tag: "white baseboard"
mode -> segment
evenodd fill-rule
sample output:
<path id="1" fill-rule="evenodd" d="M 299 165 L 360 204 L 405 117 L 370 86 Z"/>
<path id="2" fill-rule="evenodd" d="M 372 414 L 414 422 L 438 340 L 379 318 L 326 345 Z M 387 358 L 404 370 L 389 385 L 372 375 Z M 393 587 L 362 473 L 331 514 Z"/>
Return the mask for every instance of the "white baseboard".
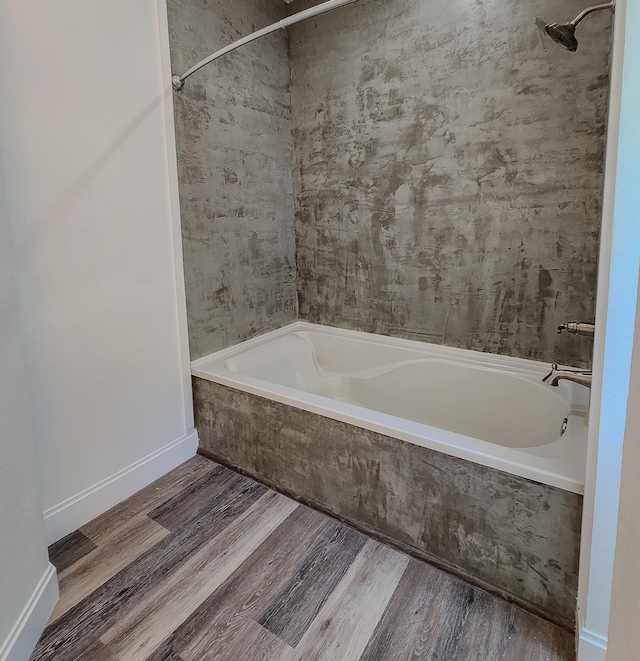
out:
<path id="1" fill-rule="evenodd" d="M 47 544 L 52 544 L 82 526 L 192 457 L 196 454 L 198 443 L 197 431 L 193 429 L 185 435 L 94 485 L 50 508 L 44 512 L 45 532 Z"/>
<path id="2" fill-rule="evenodd" d="M 58 600 L 59 594 L 55 567 L 49 563 L 47 568 L 7 638 L 0 646 L 0 661 L 26 661 L 31 655 L 39 639 Z"/>
<path id="3" fill-rule="evenodd" d="M 585 628 L 580 632 L 578 647 L 578 661 L 605 661 L 607 653 L 607 638 L 600 635 Z"/>

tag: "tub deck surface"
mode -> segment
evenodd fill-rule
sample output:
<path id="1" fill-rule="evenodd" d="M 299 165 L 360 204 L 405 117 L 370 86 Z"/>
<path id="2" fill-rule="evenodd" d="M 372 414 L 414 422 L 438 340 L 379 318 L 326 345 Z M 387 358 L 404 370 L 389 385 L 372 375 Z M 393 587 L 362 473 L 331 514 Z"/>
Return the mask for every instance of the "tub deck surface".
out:
<path id="1" fill-rule="evenodd" d="M 196 361 L 191 365 L 194 376 L 408 442 L 576 493 L 583 493 L 586 458 L 589 389 L 563 380 L 557 388 L 541 383 L 550 366 L 537 362 L 297 322 Z"/>

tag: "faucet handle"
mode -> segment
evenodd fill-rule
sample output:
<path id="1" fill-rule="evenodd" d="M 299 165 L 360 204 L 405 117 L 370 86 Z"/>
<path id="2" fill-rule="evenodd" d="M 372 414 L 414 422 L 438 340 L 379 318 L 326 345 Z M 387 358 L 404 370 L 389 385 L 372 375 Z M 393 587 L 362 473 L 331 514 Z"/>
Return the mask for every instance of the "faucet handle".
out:
<path id="1" fill-rule="evenodd" d="M 559 325 L 556 333 L 561 334 L 563 330 L 567 330 L 569 333 L 574 334 L 591 337 L 594 337 L 595 331 L 595 323 L 577 322 L 574 321 Z"/>

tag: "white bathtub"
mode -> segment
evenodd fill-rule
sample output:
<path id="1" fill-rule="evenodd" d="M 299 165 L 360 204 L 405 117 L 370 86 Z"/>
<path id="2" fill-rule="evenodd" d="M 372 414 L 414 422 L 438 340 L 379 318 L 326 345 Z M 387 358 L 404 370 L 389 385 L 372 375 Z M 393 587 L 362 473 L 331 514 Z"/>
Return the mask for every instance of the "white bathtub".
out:
<path id="1" fill-rule="evenodd" d="M 191 373 L 195 376 L 496 469 L 576 493 L 583 493 L 586 460 L 588 388 L 564 381 L 554 388 L 540 382 L 549 371 L 549 365 L 531 361 L 297 322 L 193 362 Z"/>

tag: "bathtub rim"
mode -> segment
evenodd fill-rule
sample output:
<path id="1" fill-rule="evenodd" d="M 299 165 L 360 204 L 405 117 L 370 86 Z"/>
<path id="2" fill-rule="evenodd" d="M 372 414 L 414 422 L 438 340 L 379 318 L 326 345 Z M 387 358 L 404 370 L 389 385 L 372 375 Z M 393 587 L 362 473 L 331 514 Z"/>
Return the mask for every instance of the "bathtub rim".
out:
<path id="1" fill-rule="evenodd" d="M 571 405 L 567 430 L 561 440 L 568 450 L 563 457 L 555 458 L 526 453 L 519 449 L 503 446 L 363 407 L 231 371 L 223 363 L 230 357 L 297 331 L 312 331 L 412 350 L 420 349 L 421 342 L 299 321 L 295 321 L 283 327 L 257 336 L 195 360 L 191 363 L 193 376 L 355 426 L 520 477 L 581 495 L 584 491 L 587 433 L 585 421 L 588 416 L 588 407 L 581 405 Z M 545 370 L 548 366 L 542 362 L 428 343 L 424 343 L 424 350 L 434 354 L 451 357 L 457 355 L 466 362 L 471 360 L 484 366 L 508 372 L 510 366 L 516 374 L 534 369 Z M 204 368 L 209 362 L 216 365 L 216 373 Z M 561 462 L 566 470 L 558 472 L 558 466 Z"/>

